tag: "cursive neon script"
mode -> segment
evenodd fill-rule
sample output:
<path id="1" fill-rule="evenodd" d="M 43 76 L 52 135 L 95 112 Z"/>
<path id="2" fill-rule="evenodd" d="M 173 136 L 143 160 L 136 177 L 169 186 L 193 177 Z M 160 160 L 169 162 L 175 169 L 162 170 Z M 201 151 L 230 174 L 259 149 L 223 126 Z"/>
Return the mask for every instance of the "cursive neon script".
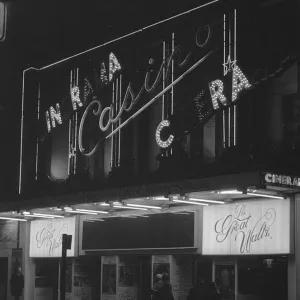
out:
<path id="1" fill-rule="evenodd" d="M 162 80 L 162 76 L 165 68 L 166 79 L 170 76 L 170 72 L 173 60 L 175 61 L 177 66 L 181 68 L 187 64 L 191 57 L 191 50 L 181 62 L 180 60 L 180 48 L 178 45 L 169 56 L 164 60 L 163 60 L 154 80 L 152 84 L 149 83 L 152 71 L 147 71 L 143 84 L 136 95 L 133 89 L 131 83 L 128 84 L 122 103 L 114 116 L 112 104 L 104 108 L 99 100 L 92 101 L 87 107 L 82 117 L 80 124 L 78 138 L 78 145 L 81 153 L 86 156 L 90 156 L 94 154 L 100 145 L 101 139 L 90 152 L 86 152 L 83 146 L 83 128 L 88 112 L 92 110 L 92 107 L 98 107 L 93 110 L 93 114 L 99 118 L 99 127 L 101 131 L 105 132 L 114 124 L 118 122 L 124 112 L 130 112 L 144 93 L 150 93 L 154 92 Z M 108 135 L 105 139 L 109 138 L 132 120 L 137 115 L 145 109 L 174 86 L 189 73 L 195 69 L 198 65 L 206 60 L 213 52 L 212 50 L 205 55 L 188 70 L 146 104 L 136 113 L 131 116 Z M 208 25 L 204 28 L 207 30 L 207 36 L 205 40 L 201 45 L 199 42 L 199 31 L 197 31 L 196 38 L 196 45 L 200 48 L 205 47 L 211 38 L 211 31 Z M 149 65 L 153 64 L 153 60 L 149 59 Z M 103 121 L 107 119 L 106 124 Z"/>
<path id="2" fill-rule="evenodd" d="M 44 228 L 36 234 L 36 244 L 37 248 L 45 247 L 47 249 L 49 256 L 53 256 L 54 250 L 62 246 L 62 234 L 64 234 L 68 232 L 68 228 L 66 224 L 64 224 L 60 230 L 56 231 L 56 229 L 54 229 Z"/>
<path id="3" fill-rule="evenodd" d="M 264 215 L 257 220 L 251 228 L 249 223 L 253 223 L 253 217 L 251 213 L 247 213 L 246 210 L 247 206 L 244 204 L 237 205 L 232 214 L 229 215 L 224 218 L 220 219 L 215 223 L 214 230 L 216 234 L 216 241 L 220 243 L 233 238 L 233 241 L 239 243 L 239 249 L 240 253 L 250 253 L 252 248 L 253 244 L 267 238 L 271 239 L 272 237 L 270 230 L 272 226 L 276 219 L 276 211 L 272 208 L 267 209 Z"/>

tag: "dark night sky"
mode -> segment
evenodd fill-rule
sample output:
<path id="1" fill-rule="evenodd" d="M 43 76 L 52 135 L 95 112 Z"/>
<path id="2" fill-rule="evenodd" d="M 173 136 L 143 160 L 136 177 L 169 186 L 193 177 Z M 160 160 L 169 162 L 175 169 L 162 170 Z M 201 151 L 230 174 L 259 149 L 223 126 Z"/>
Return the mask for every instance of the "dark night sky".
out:
<path id="1" fill-rule="evenodd" d="M 0 156 L 0 197 L 3 192 L 17 192 L 17 187 L 19 156 L 20 121 L 21 97 L 22 70 L 30 66 L 40 67 L 97 45 L 142 27 L 210 1 L 206 0 L 186 0 L 182 1 L 166 0 L 67 0 L 11 0 L 8 4 L 8 28 L 6 41 L 0 45 L 0 135 L 1 139 Z M 270 1 L 276 2 L 281 0 L 251 0 L 251 4 L 256 1 L 266 2 Z M 249 0 L 239 0 L 235 3 L 244 4 Z"/>

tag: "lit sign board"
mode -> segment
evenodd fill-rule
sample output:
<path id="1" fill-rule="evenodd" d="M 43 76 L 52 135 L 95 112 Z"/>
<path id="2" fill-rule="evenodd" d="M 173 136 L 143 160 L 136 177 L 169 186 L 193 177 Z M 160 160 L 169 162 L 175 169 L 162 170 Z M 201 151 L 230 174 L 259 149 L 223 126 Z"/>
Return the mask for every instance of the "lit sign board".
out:
<path id="1" fill-rule="evenodd" d="M 271 173 L 266 173 L 264 174 L 263 183 L 267 185 L 272 185 L 288 187 L 294 187 L 299 189 L 300 187 L 300 177 L 291 176 L 279 174 Z"/>
<path id="2" fill-rule="evenodd" d="M 289 200 L 262 200 L 260 201 L 250 201 L 240 202 L 233 204 L 208 206 L 204 207 L 203 218 L 203 237 L 202 254 L 207 255 L 241 255 L 284 254 L 290 253 L 290 204 Z"/>
<path id="3" fill-rule="evenodd" d="M 191 161 L 202 159 L 206 152 L 204 148 L 214 141 L 214 145 L 218 144 L 217 139 L 221 138 L 224 147 L 236 146 L 239 135 L 236 134 L 243 118 L 238 116 L 243 110 L 235 109 L 244 95 L 258 88 L 262 82 L 280 75 L 286 69 L 285 65 L 279 67 L 290 52 L 289 43 L 281 43 L 282 49 L 277 50 L 278 41 L 283 36 L 290 40 L 292 35 L 285 34 L 286 24 L 279 26 L 284 32 L 279 37 L 271 22 L 269 31 L 265 26 L 265 11 L 254 6 L 251 11 L 242 7 L 223 7 L 213 1 L 190 12 L 186 15 L 181 14 L 173 18 L 150 25 L 145 28 L 43 67 L 37 71 L 26 73 L 24 100 L 24 104 L 36 102 L 36 109 L 30 109 L 28 117 L 23 119 L 28 127 L 27 133 L 32 131 L 38 135 L 38 139 L 32 138 L 30 149 L 27 142 L 24 146 L 32 156 L 37 170 L 28 172 L 31 176 L 23 176 L 20 170 L 19 191 L 37 178 L 39 186 L 50 179 L 57 180 L 70 179 L 71 186 L 81 174 L 90 174 L 94 179 L 98 178 L 106 185 L 104 178 L 114 181 L 113 176 L 122 176 L 125 169 L 135 174 L 160 170 L 162 166 L 160 162 L 166 158 L 166 162 L 171 159 L 179 160 L 176 153 L 181 153 Z M 273 9 L 268 15 L 280 20 L 284 12 Z M 20 169 L 31 165 L 28 159 L 24 160 L 25 154 L 21 153 L 21 160 Z M 216 126 L 209 128 L 215 114 L 222 110 L 222 118 L 216 118 Z M 189 136 L 199 136 L 199 140 L 203 140 L 203 144 L 193 143 Z M 223 130 L 222 134 L 216 134 L 216 128 Z M 134 181 L 134 176 L 125 176 L 130 180 Z M 273 34 L 271 41 L 264 38 Z M 216 146 L 209 146 L 213 152 Z M 22 133 L 21 144 L 25 140 Z M 86 183 L 80 182 L 80 187 Z"/>
<path id="4" fill-rule="evenodd" d="M 134 67 L 127 62 L 128 58 L 119 55 L 119 51 L 107 53 L 106 57 L 102 55 L 98 57 L 100 69 L 97 75 L 97 85 L 93 81 L 92 76 L 84 76 L 84 68 L 76 67 L 69 70 L 69 81 L 65 81 L 63 89 L 69 93 L 60 102 L 56 101 L 42 109 L 42 118 L 48 134 L 61 125 L 70 122 L 69 146 L 70 157 L 72 161 L 78 149 L 83 156 L 92 156 L 105 140 L 118 136 L 121 130 L 156 102 L 161 102 L 162 110 L 162 118 L 154 132 L 157 144 L 161 148 L 168 148 L 180 134 L 175 135 L 171 133 L 163 137 L 162 131 L 173 125 L 171 120 L 174 113 L 174 98 L 168 106 L 162 99 L 170 93 L 174 96 L 173 88 L 178 89 L 178 85 L 198 69 L 216 57 L 217 52 L 224 54 L 223 61 L 219 61 L 220 67 L 223 71 L 221 77 L 219 72 L 209 78 L 205 83 L 194 101 L 200 123 L 203 123 L 217 111 L 233 105 L 244 91 L 249 89 L 251 85 L 236 58 L 236 49 L 227 41 L 224 49 L 220 48 L 223 42 L 223 38 L 228 38 L 231 30 L 236 33 L 236 23 L 230 24 L 231 28 L 223 19 L 221 13 L 216 20 L 211 20 L 205 24 L 198 21 L 197 28 L 191 29 L 188 35 L 190 39 L 185 40 L 190 49 L 186 53 L 182 54 L 186 44 L 182 44 L 176 32 L 176 40 L 173 36 L 173 46 L 157 60 L 151 57 L 154 53 L 149 53 L 150 59 L 138 68 L 145 70 L 136 81 L 130 70 Z M 97 122 L 100 139 L 87 149 L 84 142 L 89 122 L 89 116 Z M 111 102 L 105 103 L 104 89 L 109 91 Z M 75 119 L 71 121 L 65 118 L 65 114 L 76 115 Z M 224 30 L 223 26 L 227 27 L 224 37 L 219 34 Z M 42 83 L 41 88 L 42 98 L 44 92 Z M 71 133 L 74 127 L 77 134 Z M 204 99 L 208 99 L 205 105 Z M 67 113 L 64 107 L 68 107 Z M 229 17 L 224 15 L 225 19 Z"/>
<path id="5" fill-rule="evenodd" d="M 72 236 L 72 240 L 71 249 L 67 251 L 67 256 L 71 257 L 75 256 L 75 246 L 74 246 L 76 242 L 75 237 L 75 227 L 76 221 L 75 216 L 74 218 L 54 219 L 41 220 L 37 220 L 31 221 L 30 228 L 30 246 L 29 257 L 41 257 L 46 258 L 57 257 L 61 257 L 62 253 L 62 235 L 67 234 Z"/>

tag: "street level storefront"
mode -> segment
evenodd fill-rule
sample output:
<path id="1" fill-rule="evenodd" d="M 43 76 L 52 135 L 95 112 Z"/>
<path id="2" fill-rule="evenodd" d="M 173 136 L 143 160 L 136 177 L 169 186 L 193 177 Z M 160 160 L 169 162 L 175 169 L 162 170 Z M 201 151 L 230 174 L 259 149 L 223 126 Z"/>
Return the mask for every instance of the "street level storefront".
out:
<path id="1" fill-rule="evenodd" d="M 101 265 L 101 294 L 100 299 L 111 299 L 120 300 L 125 298 L 134 300 L 143 299 L 151 299 L 150 291 L 153 287 L 157 274 L 168 273 L 173 287 L 173 292 L 175 299 L 186 299 L 189 289 L 193 285 L 195 256 L 191 255 L 200 247 L 201 239 L 201 209 L 187 208 L 187 210 L 164 212 L 127 214 L 117 217 L 104 217 L 100 221 L 92 217 L 82 216 L 80 222 L 80 255 L 91 257 L 102 256 Z"/>
<path id="2" fill-rule="evenodd" d="M 100 221 L 88 216 L 80 217 L 80 236 L 79 241 L 80 255 L 95 257 L 102 254 L 101 269 L 101 299 L 123 299 L 126 295 L 132 299 L 150 299 L 149 291 L 153 285 L 156 274 L 169 273 L 175 299 L 185 299 L 196 278 L 200 276 L 207 282 L 215 281 L 220 288 L 222 299 L 242 300 L 247 299 L 293 299 L 295 278 L 290 278 L 294 265 L 293 261 L 294 227 L 292 214 L 293 210 L 293 200 L 287 199 L 274 199 L 259 198 L 255 200 L 234 200 L 230 203 L 219 205 L 213 205 L 196 208 L 192 207 L 172 213 L 161 213 L 150 215 L 131 214 L 113 218 L 103 217 Z"/>
<path id="3" fill-rule="evenodd" d="M 60 267 L 60 260 L 62 253 L 62 234 L 67 234 L 72 236 L 71 250 L 67 250 L 66 292 L 66 299 L 72 299 L 72 293 L 79 292 L 75 289 L 83 289 L 75 281 L 78 270 L 82 266 L 81 262 L 76 259 L 78 253 L 77 228 L 77 217 L 62 218 L 35 220 L 28 222 L 27 226 L 30 227 L 30 234 L 28 234 L 28 244 L 29 249 L 28 256 L 25 257 L 26 263 L 25 286 L 25 299 L 44 300 L 57 300 L 59 293 Z"/>
<path id="4" fill-rule="evenodd" d="M 288 293 L 288 285 L 292 284 L 288 275 L 289 261 L 289 256 L 293 255 L 293 224 L 291 215 L 294 211 L 291 207 L 292 200 L 284 199 L 261 200 L 251 201 L 240 201 L 226 205 L 205 207 L 203 215 L 203 234 L 202 255 L 213 256 L 213 279 L 219 284 L 223 299 L 291 299 Z"/>
<path id="5" fill-rule="evenodd" d="M 11 276 L 15 273 L 17 268 L 22 268 L 23 270 L 22 250 L 21 246 L 19 242 L 19 228 L 20 224 L 16 221 L 12 220 L 6 220 L 2 219 L 0 222 L 0 299 L 7 300 L 13 299 L 11 294 L 10 283 Z"/>

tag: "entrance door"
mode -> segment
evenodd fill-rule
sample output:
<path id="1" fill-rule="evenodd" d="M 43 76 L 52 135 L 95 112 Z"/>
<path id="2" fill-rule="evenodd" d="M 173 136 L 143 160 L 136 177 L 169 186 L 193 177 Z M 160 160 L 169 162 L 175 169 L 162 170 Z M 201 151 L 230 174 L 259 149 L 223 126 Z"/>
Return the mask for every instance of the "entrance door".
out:
<path id="1" fill-rule="evenodd" d="M 35 273 L 35 300 L 58 300 L 58 288 L 59 266 L 59 261 L 56 259 L 37 259 L 35 265 L 36 268 Z"/>
<path id="2" fill-rule="evenodd" d="M 8 273 L 8 258 L 6 257 L 0 257 L 0 299 L 7 300 L 7 289 L 8 277 L 7 279 Z"/>
<path id="3" fill-rule="evenodd" d="M 225 263 L 215 262 L 214 265 L 214 270 L 213 274 L 214 280 L 218 286 L 220 290 L 222 300 L 234 300 L 235 298 L 235 264 L 233 263 Z"/>
<path id="4" fill-rule="evenodd" d="M 151 256 L 142 256 L 139 258 L 140 264 L 140 272 L 139 291 L 139 300 L 150 300 L 151 298 L 151 292 L 150 294 L 152 278 L 151 275 Z"/>

